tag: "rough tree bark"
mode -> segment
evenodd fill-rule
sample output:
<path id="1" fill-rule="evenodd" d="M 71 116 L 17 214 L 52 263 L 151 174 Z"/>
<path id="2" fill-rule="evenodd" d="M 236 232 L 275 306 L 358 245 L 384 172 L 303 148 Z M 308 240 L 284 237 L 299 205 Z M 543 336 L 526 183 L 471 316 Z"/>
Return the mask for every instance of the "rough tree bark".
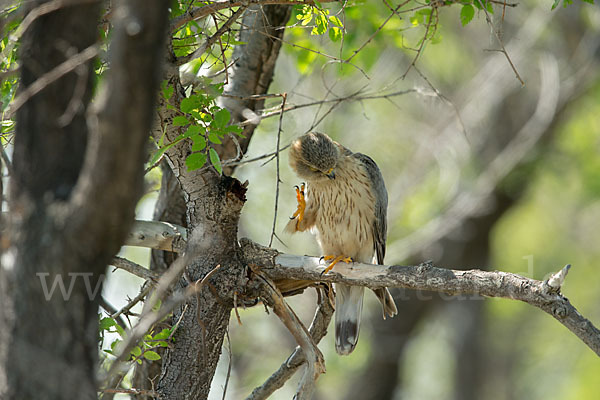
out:
<path id="1" fill-rule="evenodd" d="M 189 149 L 185 144 L 171 149 L 167 154 L 174 176 L 179 182 L 186 205 L 186 221 L 191 230 L 187 252 L 194 255 L 196 261 L 188 267 L 177 287 L 187 286 L 188 282 L 200 279 L 219 264 L 220 269 L 198 296 L 174 312 L 173 321 L 180 320 L 174 348 L 167 351 L 163 361 L 162 373 L 156 389 L 163 399 L 207 398 L 220 353 L 232 306 L 233 292 L 240 288 L 244 278 L 245 264 L 237 243 L 237 224 L 244 199 L 245 188 L 236 180 L 225 176 L 219 177 L 210 169 L 188 172 L 184 163 Z M 273 29 L 285 24 L 289 18 L 290 6 L 252 6 L 245 12 L 242 22 L 241 40 L 247 44 L 236 47 L 234 54 L 235 63 L 226 92 L 241 97 L 266 93 L 271 81 L 281 42 L 271 37 L 282 38 L 284 30 Z M 235 121 L 243 119 L 244 110 L 255 112 L 262 107 L 263 101 L 250 101 L 236 98 L 227 100 L 225 105 L 231 109 Z M 164 103 L 159 109 L 160 123 L 167 128 L 167 137 L 172 141 L 178 133 L 169 126 L 173 115 Z M 168 70 L 168 82 L 176 88 L 174 97 L 170 101 L 176 105 L 183 97 L 177 70 L 174 65 Z M 222 160 L 233 158 L 237 155 L 237 147 L 233 140 L 229 140 L 217 149 Z M 243 130 L 246 137 L 239 144 L 242 151 L 246 149 L 256 125 L 250 125 Z M 223 171 L 230 174 L 234 168 L 228 167 Z"/>
<path id="2" fill-rule="evenodd" d="M 14 150 L 14 174 L 11 178 L 9 239 L 0 270 L 0 336 L 0 397 L 8 399 L 97 399 L 95 376 L 97 363 L 98 303 L 104 269 L 124 240 L 142 189 L 144 146 L 150 125 L 160 70 L 168 2 L 163 0 L 148 8 L 142 0 L 118 3 L 110 56 L 111 68 L 93 110 L 90 106 L 93 78 L 93 62 L 88 62 L 53 82 L 48 82 L 43 90 L 28 100 L 18 111 Z M 100 16 L 100 3 L 86 2 L 79 5 L 71 5 L 37 18 L 25 32 L 21 46 L 21 89 L 26 88 L 48 71 L 94 43 L 97 37 L 97 26 Z M 44 294 L 56 279 L 62 279 L 71 292 L 64 297 L 57 290 L 50 297 Z M 38 0 L 32 6 L 46 3 Z"/>

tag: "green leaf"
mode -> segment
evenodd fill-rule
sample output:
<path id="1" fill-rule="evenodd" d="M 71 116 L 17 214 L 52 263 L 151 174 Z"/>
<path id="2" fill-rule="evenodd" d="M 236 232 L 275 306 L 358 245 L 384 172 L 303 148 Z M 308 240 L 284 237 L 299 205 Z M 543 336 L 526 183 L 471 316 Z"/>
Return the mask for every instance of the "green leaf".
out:
<path id="1" fill-rule="evenodd" d="M 460 19 L 463 26 L 467 25 L 473 18 L 475 14 L 475 11 L 472 5 L 464 5 L 461 10 L 460 15 Z"/>
<path id="2" fill-rule="evenodd" d="M 183 135 L 185 137 L 191 137 L 199 134 L 201 131 L 202 130 L 200 126 L 196 125 L 190 125 L 187 129 Z"/>
<path id="3" fill-rule="evenodd" d="M 214 131 L 211 131 L 208 135 L 208 140 L 214 144 L 222 144 L 222 142 Z"/>
<path id="4" fill-rule="evenodd" d="M 311 35 L 321 35 L 325 33 L 327 29 L 328 25 L 326 17 L 322 14 L 320 13 L 316 15 L 315 20 L 316 25 L 315 26 L 311 31 Z"/>
<path id="5" fill-rule="evenodd" d="M 171 333 L 171 330 L 167 328 L 165 328 L 160 332 L 155 335 L 153 339 L 156 340 L 167 339 Z"/>
<path id="6" fill-rule="evenodd" d="M 334 15 L 335 16 L 330 16 L 329 19 L 332 23 L 341 28 L 343 25 L 341 21 L 338 17 Z"/>
<path id="7" fill-rule="evenodd" d="M 195 96 L 191 96 L 183 99 L 180 104 L 181 111 L 187 113 L 199 107 L 200 103 L 199 97 Z"/>
<path id="8" fill-rule="evenodd" d="M 152 156 L 149 162 L 150 167 L 151 166 L 157 163 L 160 158 L 167 150 L 173 146 L 181 141 L 185 136 L 183 135 L 179 135 L 173 142 L 157 150 Z"/>
<path id="9" fill-rule="evenodd" d="M 227 133 L 233 133 L 239 135 L 241 135 L 243 131 L 243 129 L 241 126 L 235 125 L 229 125 L 223 130 Z M 243 138 L 243 135 L 242 136 Z"/>
<path id="10" fill-rule="evenodd" d="M 131 354 L 135 357 L 139 357 L 142 353 L 142 351 L 140 347 L 139 346 L 136 346 L 131 350 Z"/>
<path id="11" fill-rule="evenodd" d="M 200 135 L 199 135 L 192 137 L 193 143 L 192 147 L 192 151 L 196 152 L 197 151 L 203 151 L 206 146 L 206 141 L 204 137 Z"/>
<path id="12" fill-rule="evenodd" d="M 177 116 L 173 118 L 173 122 L 172 125 L 175 126 L 184 126 L 190 123 L 190 121 L 184 116 Z"/>
<path id="13" fill-rule="evenodd" d="M 161 358 L 161 357 L 157 352 L 153 351 L 146 351 L 143 356 L 148 360 L 153 361 L 162 359 Z"/>
<path id="14" fill-rule="evenodd" d="M 554 2 L 551 8 L 553 10 L 560 4 L 560 0 L 554 0 Z"/>
<path id="15" fill-rule="evenodd" d="M 113 318 L 107 317 L 100 319 L 99 326 L 100 330 L 106 330 L 113 326 L 117 325 L 116 321 Z"/>
<path id="16" fill-rule="evenodd" d="M 213 123 L 211 125 L 216 127 L 219 128 L 224 128 L 230 120 L 231 116 L 230 112 L 227 109 L 223 108 L 216 112 L 213 119 Z"/>
<path id="17" fill-rule="evenodd" d="M 206 155 L 203 153 L 192 153 L 187 157 L 185 162 L 189 172 L 200 168 L 203 167 L 206 162 Z"/>
<path id="18" fill-rule="evenodd" d="M 174 92 L 174 88 L 171 86 L 169 86 L 167 80 L 163 81 L 162 94 L 165 100 L 168 100 L 172 96 Z"/>
<path id="19" fill-rule="evenodd" d="M 341 33 L 341 29 L 337 27 L 330 27 L 329 30 L 329 36 L 331 41 L 336 42 L 341 39 L 342 35 Z"/>
<path id="20" fill-rule="evenodd" d="M 123 338 L 125 338 L 125 331 L 122 327 L 117 324 L 116 323 L 115 328 L 119 335 Z"/>
<path id="21" fill-rule="evenodd" d="M 209 152 L 210 156 L 210 160 L 213 166 L 219 174 L 222 174 L 222 167 L 220 159 L 218 154 L 214 148 L 210 148 Z"/>

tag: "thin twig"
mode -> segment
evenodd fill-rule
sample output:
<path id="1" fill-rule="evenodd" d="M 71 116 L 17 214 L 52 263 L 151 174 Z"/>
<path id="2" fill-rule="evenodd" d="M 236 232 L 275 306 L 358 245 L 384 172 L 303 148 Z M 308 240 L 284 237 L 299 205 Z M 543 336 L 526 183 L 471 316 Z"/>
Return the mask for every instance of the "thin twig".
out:
<path id="1" fill-rule="evenodd" d="M 159 276 L 154 272 L 142 266 L 131 261 L 121 257 L 115 256 L 109 265 L 111 265 L 119 269 L 121 269 L 148 281 L 152 281 L 156 282 Z"/>
<path id="2" fill-rule="evenodd" d="M 399 4 L 396 8 L 392 10 L 392 14 L 390 14 L 368 39 L 344 61 L 347 63 L 350 62 L 365 46 L 372 41 L 373 38 L 382 30 L 392 17 L 396 14 L 399 9 L 411 1 L 412 0 L 407 0 Z"/>
<path id="3" fill-rule="evenodd" d="M 272 245 L 275 234 L 276 225 L 278 208 L 279 193 L 280 183 L 281 183 L 280 176 L 280 141 L 282 129 L 282 122 L 284 113 L 283 110 L 284 110 L 287 97 L 287 93 L 283 93 L 282 98 L 281 109 L 282 111 L 280 115 L 279 122 L 277 137 L 276 148 L 276 190 L 275 194 L 274 215 L 273 219 L 272 230 L 269 242 L 269 247 Z"/>
<path id="4" fill-rule="evenodd" d="M 201 45 L 197 50 L 192 53 L 185 56 L 179 57 L 175 60 L 175 65 L 182 65 L 192 60 L 201 56 L 208 49 L 219 40 L 221 37 L 230 27 L 243 13 L 247 7 L 242 5 L 238 10 L 236 10 L 226 22 L 222 24 L 220 28 Z M 223 64 L 226 65 L 225 59 L 223 59 Z M 215 26 L 218 26 L 215 18 Z M 223 49 L 221 49 L 223 53 L 224 55 Z"/>
<path id="5" fill-rule="evenodd" d="M 101 295 L 100 301 L 100 305 L 107 313 L 111 318 L 115 319 L 115 320 L 125 331 L 128 327 L 127 323 L 123 317 L 118 315 L 114 316 L 117 312 L 116 308 L 102 296 Z"/>
<path id="6" fill-rule="evenodd" d="M 501 48 L 500 52 L 501 51 L 505 56 L 517 78 L 523 87 L 525 84 L 523 80 L 517 70 L 506 50 L 503 42 L 498 32 L 494 27 L 488 12 L 485 6 L 481 0 L 477 0 L 485 14 L 487 22 L 495 36 Z"/>
<path id="7" fill-rule="evenodd" d="M 232 363 L 232 354 L 231 343 L 229 333 L 229 329 L 226 329 L 226 336 L 228 347 L 227 345 L 229 359 L 227 373 L 223 391 L 222 400 L 225 400 L 229 381 L 230 380 Z"/>
<path id="8" fill-rule="evenodd" d="M 151 285 L 147 284 L 144 285 L 140 291 L 140 292 L 136 297 L 131 300 L 123 307 L 122 308 L 111 315 L 112 318 L 116 318 L 123 314 L 125 314 L 129 312 L 135 305 L 145 298 L 149 291 L 150 291 Z"/>
<path id="9" fill-rule="evenodd" d="M 426 27 L 425 33 L 422 39 L 419 47 L 416 54 L 411 63 L 407 69 L 402 76 L 401 79 L 405 78 L 413 66 L 415 66 L 418 59 L 423 49 L 425 44 L 428 39 L 429 31 L 432 25 L 433 18 L 435 13 L 436 22 L 434 26 L 437 27 L 438 12 L 437 7 L 432 7 Z"/>

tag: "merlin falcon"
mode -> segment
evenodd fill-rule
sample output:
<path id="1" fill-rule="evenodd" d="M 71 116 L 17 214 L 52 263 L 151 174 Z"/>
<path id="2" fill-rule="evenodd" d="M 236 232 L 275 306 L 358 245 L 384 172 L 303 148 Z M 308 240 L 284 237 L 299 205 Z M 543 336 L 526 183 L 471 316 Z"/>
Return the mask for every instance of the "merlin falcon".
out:
<path id="1" fill-rule="evenodd" d="M 290 147 L 289 156 L 290 166 L 300 178 L 306 181 L 306 187 L 297 188 L 298 207 L 285 229 L 289 233 L 308 230 L 315 232 L 324 259 L 331 262 L 323 273 L 329 272 L 337 262 L 384 263 L 387 232 L 387 193 L 382 175 L 375 162 L 369 157 L 360 153 L 354 153 L 322 133 L 308 133 L 295 140 Z M 335 350 L 342 355 L 349 355 L 354 349 L 358 340 L 363 299 L 364 287 L 335 284 L 336 297 L 335 324 Z M 393 299 L 386 287 L 373 290 L 383 306 L 383 317 L 397 315 L 397 310 Z"/>

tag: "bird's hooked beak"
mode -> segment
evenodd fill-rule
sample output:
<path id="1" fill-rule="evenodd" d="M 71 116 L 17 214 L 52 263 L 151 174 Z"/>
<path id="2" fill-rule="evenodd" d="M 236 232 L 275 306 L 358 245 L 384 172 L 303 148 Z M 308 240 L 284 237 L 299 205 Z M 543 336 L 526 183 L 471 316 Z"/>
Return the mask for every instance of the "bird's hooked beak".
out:
<path id="1" fill-rule="evenodd" d="M 330 179 L 335 179 L 335 173 L 334 168 L 331 168 L 331 169 L 327 171 L 326 176 Z"/>

